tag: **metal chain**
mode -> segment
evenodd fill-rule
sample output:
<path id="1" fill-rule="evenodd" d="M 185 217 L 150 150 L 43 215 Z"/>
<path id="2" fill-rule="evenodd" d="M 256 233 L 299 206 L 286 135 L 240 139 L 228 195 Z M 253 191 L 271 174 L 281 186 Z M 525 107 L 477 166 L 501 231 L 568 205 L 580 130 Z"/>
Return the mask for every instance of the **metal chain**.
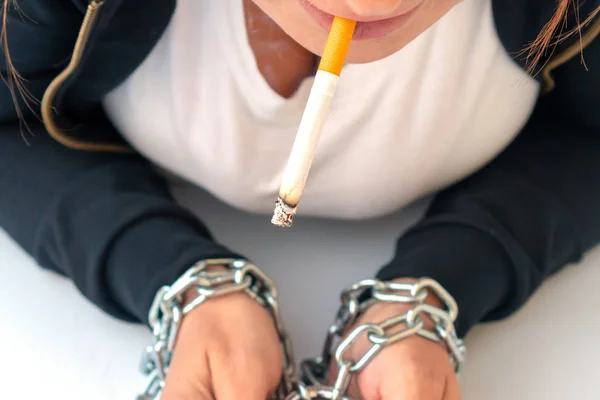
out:
<path id="1" fill-rule="evenodd" d="M 410 336 L 417 335 L 436 342 L 444 342 L 448 348 L 451 360 L 457 373 L 465 358 L 466 349 L 462 340 L 457 338 L 454 326 L 458 311 L 456 302 L 444 288 L 432 279 L 424 278 L 412 283 L 384 282 L 375 279 L 363 280 L 344 290 L 341 296 L 341 304 L 333 324 L 329 328 L 321 356 L 303 361 L 302 366 L 302 381 L 297 380 L 291 342 L 284 328 L 277 299 L 277 292 L 274 283 L 255 266 L 244 260 L 226 259 L 214 259 L 201 262 L 193 266 L 171 286 L 163 286 L 157 294 L 149 313 L 149 321 L 155 338 L 154 343 L 146 348 L 142 359 L 141 370 L 148 378 L 148 383 L 143 393 L 136 400 L 158 400 L 162 391 L 177 336 L 183 317 L 210 298 L 243 291 L 268 310 L 273 318 L 284 354 L 282 379 L 273 399 L 298 400 L 351 400 L 345 393 L 354 375 L 360 372 L 383 348 Z M 379 323 L 369 323 L 358 326 L 344 338 L 344 333 L 353 325 L 365 310 L 376 302 L 404 303 L 413 305 L 406 313 L 391 317 Z M 344 357 L 352 345 L 364 334 L 372 345 L 359 360 L 355 360 Z M 429 290 L 439 297 L 445 306 L 443 310 L 425 303 Z M 339 370 L 333 386 L 328 386 L 327 372 L 333 360 Z M 189 303 L 184 305 L 183 295 L 194 287 L 198 296 Z M 435 323 L 435 331 L 425 330 L 422 315 L 427 315 Z M 228 270 L 208 271 L 208 266 L 227 266 Z"/>
<path id="2" fill-rule="evenodd" d="M 454 326 L 458 311 L 457 304 L 449 293 L 438 283 L 432 279 L 424 278 L 412 283 L 384 282 L 372 279 L 360 281 L 342 292 L 341 300 L 342 304 L 333 323 L 329 328 L 321 356 L 313 359 L 305 360 L 301 365 L 302 378 L 305 383 L 299 383 L 295 391 L 289 394 L 286 400 L 310 400 L 317 399 L 340 400 L 350 400 L 345 393 L 353 376 L 361 371 L 383 348 L 413 335 L 418 335 L 434 342 L 443 342 L 447 345 L 450 355 L 450 359 L 457 373 L 465 359 L 466 349 L 462 340 L 458 339 Z M 379 323 L 367 323 L 358 326 L 344 338 L 344 334 L 356 321 L 363 312 L 375 302 L 404 303 L 413 305 L 408 312 L 387 319 Z M 361 335 L 365 335 L 372 346 L 357 361 L 344 356 Z M 429 290 L 439 297 L 445 306 L 444 310 L 424 303 Z M 333 359 L 339 370 L 333 386 L 327 386 L 328 379 L 327 372 Z M 435 323 L 435 332 L 425 329 L 422 315 L 427 315 Z"/>
<path id="3" fill-rule="evenodd" d="M 199 262 L 183 274 L 172 286 L 163 286 L 157 293 L 149 313 L 149 322 L 153 331 L 154 343 L 146 348 L 142 357 L 141 372 L 148 377 L 148 383 L 143 393 L 138 396 L 136 400 L 158 400 L 162 391 L 180 326 L 183 317 L 209 299 L 236 292 L 245 292 L 270 312 L 277 330 L 284 357 L 283 364 L 282 379 L 274 398 L 283 399 L 298 386 L 295 380 L 295 363 L 290 339 L 284 328 L 278 303 L 276 286 L 260 269 L 245 260 L 227 259 L 214 259 Z M 197 297 L 184 306 L 183 295 L 192 288 L 196 290 Z M 225 270 L 208 271 L 209 266 L 224 266 L 229 267 Z"/>

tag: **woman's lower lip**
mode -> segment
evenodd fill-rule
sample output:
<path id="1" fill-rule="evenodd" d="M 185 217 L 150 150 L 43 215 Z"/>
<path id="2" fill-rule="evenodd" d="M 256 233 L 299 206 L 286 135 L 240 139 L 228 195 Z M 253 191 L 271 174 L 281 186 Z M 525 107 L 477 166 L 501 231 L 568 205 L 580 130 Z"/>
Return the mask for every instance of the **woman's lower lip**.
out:
<path id="1" fill-rule="evenodd" d="M 377 38 L 385 36 L 397 30 L 407 22 L 420 6 L 422 2 L 420 4 L 407 13 L 392 18 L 369 22 L 357 22 L 356 28 L 354 33 L 353 40 L 364 40 Z M 321 27 L 327 31 L 330 31 L 334 16 L 319 9 L 307 0 L 299 0 L 302 5 Z"/>

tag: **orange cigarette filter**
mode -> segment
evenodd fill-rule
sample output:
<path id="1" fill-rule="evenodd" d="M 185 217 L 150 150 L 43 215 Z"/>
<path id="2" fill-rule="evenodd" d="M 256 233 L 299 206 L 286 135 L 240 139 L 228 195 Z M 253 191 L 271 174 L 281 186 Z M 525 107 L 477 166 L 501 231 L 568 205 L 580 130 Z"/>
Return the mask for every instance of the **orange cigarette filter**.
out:
<path id="1" fill-rule="evenodd" d="M 357 22 L 336 16 L 333 21 L 324 52 L 323 53 L 318 69 L 324 71 L 340 76 L 352 39 Z"/>

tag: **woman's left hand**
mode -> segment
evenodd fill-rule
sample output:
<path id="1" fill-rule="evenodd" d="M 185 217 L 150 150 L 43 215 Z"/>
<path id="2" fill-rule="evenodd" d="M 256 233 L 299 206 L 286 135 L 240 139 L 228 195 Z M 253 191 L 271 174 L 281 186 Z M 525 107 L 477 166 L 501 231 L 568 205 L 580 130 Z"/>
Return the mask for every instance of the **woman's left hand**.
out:
<path id="1" fill-rule="evenodd" d="M 348 393 L 352 399 L 373 400 L 461 400 L 461 394 L 454 368 L 449 359 L 448 351 L 442 343 L 437 343 L 416 335 L 401 340 L 382 349 L 364 368 L 353 377 Z M 347 333 L 363 323 L 378 323 L 392 316 L 405 313 L 409 310 L 410 305 L 394 303 L 377 303 L 367 310 Z M 344 357 L 356 361 L 369 350 L 372 346 L 364 334 L 350 347 Z M 337 369 L 334 365 L 329 375 L 333 381 L 338 373 Z M 425 326 L 430 328 L 433 324 L 430 319 Z M 438 305 L 433 298 L 428 302 Z"/>

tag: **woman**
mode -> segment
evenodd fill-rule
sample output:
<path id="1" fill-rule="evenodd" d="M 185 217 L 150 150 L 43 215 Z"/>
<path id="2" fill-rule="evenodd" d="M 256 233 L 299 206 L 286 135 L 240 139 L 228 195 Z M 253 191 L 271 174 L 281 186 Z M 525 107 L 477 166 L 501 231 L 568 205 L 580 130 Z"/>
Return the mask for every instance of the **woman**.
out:
<path id="1" fill-rule="evenodd" d="M 429 192 L 439 192 L 425 217 L 398 241 L 394 259 L 377 273 L 377 279 L 412 284 L 422 277 L 434 278 L 454 299 L 437 290 L 421 299 L 449 319 L 444 329 L 463 337 L 476 322 L 506 317 L 521 306 L 546 277 L 577 259 L 600 240 L 600 146 L 598 100 L 600 92 L 599 0 L 525 1 L 473 0 L 188 0 L 175 1 L 73 0 L 69 2 L 3 0 L 2 61 L 4 84 L 0 91 L 0 225 L 44 267 L 71 277 L 83 294 L 109 314 L 128 321 L 145 321 L 154 298 L 165 301 L 159 289 L 176 281 L 193 264 L 208 259 L 212 275 L 226 272 L 236 265 L 222 265 L 214 259 L 245 259 L 212 239 L 202 222 L 175 203 L 152 163 L 202 186 L 230 204 L 255 212 L 270 212 L 316 65 L 333 14 L 359 21 L 339 90 L 319 148 L 301 209 L 302 214 L 343 218 L 366 218 L 390 212 Z M 265 399 L 280 384 L 282 351 L 272 316 L 244 291 L 208 300 L 182 317 L 162 399 Z M 410 335 L 379 352 L 352 382 L 347 393 L 367 399 L 457 400 L 461 397 L 448 352 L 434 335 Z M 378 301 L 362 312 L 349 328 L 409 312 L 411 304 Z M 361 339 L 348 352 L 355 361 L 371 347 Z M 199 299 L 195 287 L 182 293 L 187 302 Z M 431 330 L 441 319 L 422 317 L 425 329 Z M 455 321 L 449 308 L 455 300 L 460 311 Z"/>

